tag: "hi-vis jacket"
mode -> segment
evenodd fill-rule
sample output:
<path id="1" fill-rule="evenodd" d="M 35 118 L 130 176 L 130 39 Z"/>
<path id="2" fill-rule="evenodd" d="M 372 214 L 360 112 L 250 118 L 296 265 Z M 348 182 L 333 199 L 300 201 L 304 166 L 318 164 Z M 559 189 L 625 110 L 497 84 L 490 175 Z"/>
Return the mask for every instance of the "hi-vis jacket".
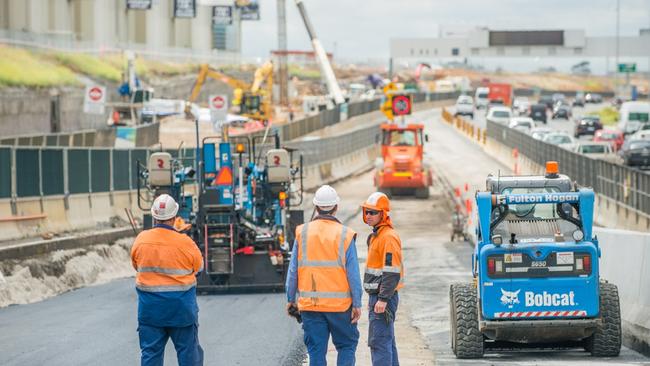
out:
<path id="1" fill-rule="evenodd" d="M 368 294 L 377 294 L 379 299 L 386 301 L 391 298 L 394 292 L 402 288 L 403 284 L 404 271 L 402 262 L 401 241 L 395 230 L 389 225 L 382 225 L 375 228 L 368 238 L 368 253 L 363 287 Z"/>
<path id="2" fill-rule="evenodd" d="M 187 235 L 177 232 L 173 227 L 160 224 L 151 229 L 141 232 L 136 238 L 131 251 L 132 265 L 137 272 L 136 279 L 136 287 L 139 297 L 138 318 L 141 323 L 158 326 L 187 326 L 197 322 L 198 314 L 198 307 L 196 303 L 196 274 L 203 269 L 203 258 L 196 244 Z"/>
<path id="3" fill-rule="evenodd" d="M 352 306 L 352 295 L 346 272 L 346 253 L 356 235 L 354 231 L 341 224 L 335 219 L 319 218 L 296 227 L 297 258 L 298 262 L 297 271 L 297 304 L 300 311 L 333 312 L 345 312 Z"/>

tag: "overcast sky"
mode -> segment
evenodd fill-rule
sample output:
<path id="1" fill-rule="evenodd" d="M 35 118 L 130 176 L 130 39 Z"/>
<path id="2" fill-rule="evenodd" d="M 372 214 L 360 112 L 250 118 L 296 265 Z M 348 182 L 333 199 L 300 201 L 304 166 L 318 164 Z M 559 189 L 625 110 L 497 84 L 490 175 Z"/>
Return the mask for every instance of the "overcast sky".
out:
<path id="1" fill-rule="evenodd" d="M 390 38 L 409 37 L 418 38 L 437 37 L 440 27 L 460 27 L 485 26 L 495 30 L 526 29 L 584 29 L 588 36 L 616 35 L 616 0 L 455 0 L 449 1 L 431 0 L 303 0 L 318 36 L 328 52 L 335 52 L 335 56 L 348 59 L 387 58 L 389 53 L 389 42 Z M 270 50 L 278 48 L 276 0 L 260 0 L 261 21 L 244 21 L 243 26 L 243 56 L 268 57 Z M 638 35 L 639 28 L 650 28 L 650 0 L 621 0 L 621 35 Z M 294 0 L 286 0 L 287 28 L 289 49 L 312 50 L 309 40 Z"/>

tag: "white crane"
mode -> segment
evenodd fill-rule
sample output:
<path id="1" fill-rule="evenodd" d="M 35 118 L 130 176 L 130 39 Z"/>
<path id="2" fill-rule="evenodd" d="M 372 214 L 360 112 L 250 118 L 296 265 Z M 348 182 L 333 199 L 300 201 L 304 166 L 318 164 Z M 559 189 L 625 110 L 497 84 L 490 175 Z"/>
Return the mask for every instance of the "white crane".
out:
<path id="1" fill-rule="evenodd" d="M 325 51 L 321 43 L 317 38 L 313 27 L 309 19 L 304 5 L 302 0 L 295 0 L 295 1 L 308 32 L 310 38 L 316 55 L 316 59 L 320 68 L 321 72 L 324 76 L 327 86 L 329 92 L 334 101 L 337 105 L 345 103 L 345 100 L 339 86 L 332 68 Z"/>

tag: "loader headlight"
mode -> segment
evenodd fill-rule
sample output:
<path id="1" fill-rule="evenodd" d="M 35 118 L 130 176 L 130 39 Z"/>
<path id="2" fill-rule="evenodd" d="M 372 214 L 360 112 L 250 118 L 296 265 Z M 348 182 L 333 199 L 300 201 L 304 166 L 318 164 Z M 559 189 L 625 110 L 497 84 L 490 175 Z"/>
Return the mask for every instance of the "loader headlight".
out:
<path id="1" fill-rule="evenodd" d="M 582 241 L 584 238 L 584 234 L 582 230 L 578 229 L 579 230 L 575 230 L 572 234 L 573 239 L 577 242 Z"/>

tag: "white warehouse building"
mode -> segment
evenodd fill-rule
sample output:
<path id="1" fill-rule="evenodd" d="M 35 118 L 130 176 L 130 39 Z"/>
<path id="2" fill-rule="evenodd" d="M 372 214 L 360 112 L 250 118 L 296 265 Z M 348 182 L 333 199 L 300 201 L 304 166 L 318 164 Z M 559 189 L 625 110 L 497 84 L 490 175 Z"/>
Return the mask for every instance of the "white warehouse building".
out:
<path id="1" fill-rule="evenodd" d="M 588 37 L 583 30 L 520 30 L 498 31 L 485 28 L 476 28 L 471 30 L 445 37 L 431 38 L 402 38 L 390 40 L 390 55 L 394 62 L 422 62 L 428 60 L 455 61 L 470 60 L 509 59 L 521 58 L 540 59 L 546 58 L 555 60 L 568 59 L 606 59 L 611 71 L 615 68 L 617 38 L 612 36 L 600 37 Z M 650 59 L 650 31 L 642 30 L 638 36 L 619 36 L 619 62 L 636 61 L 642 70 L 647 70 Z"/>

